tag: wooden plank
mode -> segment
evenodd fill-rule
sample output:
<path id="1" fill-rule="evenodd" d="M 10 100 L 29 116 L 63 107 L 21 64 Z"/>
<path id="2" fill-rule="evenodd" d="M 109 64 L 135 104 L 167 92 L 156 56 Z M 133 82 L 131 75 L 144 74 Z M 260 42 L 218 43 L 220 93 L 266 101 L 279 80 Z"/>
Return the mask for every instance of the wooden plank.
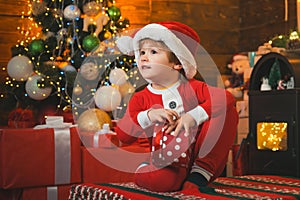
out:
<path id="1" fill-rule="evenodd" d="M 14 32 L 14 33 L 18 31 L 17 29 L 18 27 L 22 28 L 27 29 L 28 27 L 31 23 L 31 21 L 27 19 L 22 19 L 21 17 L 15 16 L 2 16 L 2 17 L 0 21 L 0 28 L 1 26 L 0 32 L 10 32 L 10 33 Z"/>
<path id="2" fill-rule="evenodd" d="M 124 0 L 117 0 L 115 5 L 119 8 L 120 8 L 122 17 L 125 18 L 129 19 L 131 25 L 136 26 L 142 25 L 146 24 L 150 22 L 149 20 L 150 20 L 151 1 L 147 0 L 130 0 L 132 1 Z"/>
<path id="3" fill-rule="evenodd" d="M 188 24 L 194 23 L 201 27 L 201 29 L 212 30 L 224 30 L 228 29 L 230 30 L 238 28 L 239 24 L 239 11 L 238 7 L 232 7 L 219 6 L 208 4 L 207 5 L 198 3 L 188 4 L 180 2 L 163 1 L 163 2 L 156 3 L 152 5 L 151 21 L 159 21 L 162 17 L 167 20 L 173 20 L 177 21 L 179 20 L 184 21 Z M 178 8 L 181 8 L 181 12 L 178 12 Z M 160 9 L 165 7 L 169 9 Z"/>
<path id="4" fill-rule="evenodd" d="M 203 4 L 220 5 L 231 5 L 229 6 L 237 5 L 238 7 L 239 1 L 240 0 L 200 0 L 202 1 L 196 0 L 170 0 L 172 1 L 168 1 L 174 3 L 178 2 L 188 4 Z M 148 2 L 152 2 L 152 4 L 158 2 L 165 2 L 169 0 L 151 0 Z"/>
<path id="5" fill-rule="evenodd" d="M 7 45 L 16 44 L 17 44 L 17 42 L 21 37 L 21 35 L 15 32 L 2 32 L 1 30 L 0 35 L 0 44 L 4 45 L 3 44 Z"/>
<path id="6" fill-rule="evenodd" d="M 23 11 L 26 13 L 27 13 L 29 9 L 28 8 L 28 1 L 26 0 L 0 0 L 0 16 L 21 16 Z"/>
<path id="7" fill-rule="evenodd" d="M 285 6 L 284 1 L 260 0 L 259 3 L 255 0 L 250 0 L 248 1 L 241 1 L 241 23 L 239 47 L 240 51 L 250 51 L 257 50 L 258 46 L 266 42 L 271 39 L 275 36 L 281 34 L 289 34 L 290 31 L 295 29 L 297 23 L 296 16 L 296 0 L 288 0 L 288 17 L 286 22 L 285 19 Z"/>
<path id="8" fill-rule="evenodd" d="M 201 41 L 202 46 L 210 53 L 215 54 L 234 54 L 238 52 L 239 51 L 238 46 L 239 48 L 239 34 L 238 32 L 218 31 L 198 30 Z"/>

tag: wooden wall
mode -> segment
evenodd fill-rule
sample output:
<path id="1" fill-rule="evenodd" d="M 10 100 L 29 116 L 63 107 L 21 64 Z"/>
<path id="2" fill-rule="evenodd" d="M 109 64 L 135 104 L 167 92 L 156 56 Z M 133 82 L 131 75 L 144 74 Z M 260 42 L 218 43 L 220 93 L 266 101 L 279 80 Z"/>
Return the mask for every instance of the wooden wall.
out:
<path id="1" fill-rule="evenodd" d="M 242 0 L 129 0 L 116 0 L 116 5 L 121 9 L 122 15 L 130 20 L 131 28 L 137 28 L 151 22 L 173 20 L 185 23 L 195 29 L 200 36 L 202 45 L 211 56 L 219 68 L 221 73 L 228 73 L 226 66 L 227 62 L 230 61 L 232 55 L 241 51 L 248 51 L 255 50 L 261 44 L 277 33 L 286 33 L 296 26 L 296 0 L 289 0 L 289 16 L 288 21 L 283 21 L 284 17 L 284 0 L 250 0 L 246 1 Z M 0 65 L 5 66 L 11 57 L 10 48 L 15 45 L 20 36 L 16 28 L 27 23 L 20 18 L 22 11 L 27 11 L 27 0 L 0 0 Z"/>
<path id="2" fill-rule="evenodd" d="M 210 54 L 222 73 L 226 71 L 226 63 L 235 52 L 239 51 L 239 20 L 240 16 L 239 5 L 239 0 L 173 0 L 175 1 L 167 0 L 134 0 L 130 1 L 124 0 L 117 0 L 116 2 L 121 9 L 122 15 L 127 17 L 130 19 L 132 28 L 140 27 L 151 22 L 164 21 L 168 21 L 172 20 L 184 23 L 194 28 L 198 33 L 200 37 L 202 45 L 206 50 Z"/>
<path id="3" fill-rule="evenodd" d="M 0 64 L 1 66 L 5 66 L 11 57 L 11 55 L 10 48 L 15 45 L 17 44 L 18 39 L 20 39 L 21 35 L 18 31 L 16 27 L 24 25 L 22 24 L 25 20 L 21 20 L 22 12 L 25 11 L 25 13 L 28 8 L 27 7 L 27 1 L 25 0 L 0 0 L 0 19 L 1 17 L 0 24 Z"/>
<path id="4" fill-rule="evenodd" d="M 285 0 L 248 0 L 246 1 L 240 0 L 240 17 L 241 21 L 240 26 L 240 30 L 239 51 L 253 51 L 257 49 L 258 45 L 260 45 L 272 38 L 273 36 L 281 34 L 289 34 L 291 30 L 296 30 L 297 26 L 297 9 L 296 4 L 297 0 L 287 0 L 288 5 L 285 7 Z M 287 16 L 284 15 L 287 13 Z"/>

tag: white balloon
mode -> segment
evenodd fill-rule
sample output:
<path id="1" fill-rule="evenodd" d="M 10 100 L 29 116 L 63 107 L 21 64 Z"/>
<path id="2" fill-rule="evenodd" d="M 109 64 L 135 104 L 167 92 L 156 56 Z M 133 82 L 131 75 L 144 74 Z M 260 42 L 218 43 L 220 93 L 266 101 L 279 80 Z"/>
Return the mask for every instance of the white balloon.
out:
<path id="1" fill-rule="evenodd" d="M 30 77 L 33 72 L 33 65 L 31 61 L 28 57 L 24 56 L 14 56 L 8 63 L 7 68 L 7 72 L 10 77 L 13 78 L 18 81 L 25 81 Z"/>
<path id="2" fill-rule="evenodd" d="M 68 5 L 64 10 L 64 17 L 70 20 L 73 20 L 80 16 L 81 12 L 79 8 L 75 5 Z"/>
<path id="3" fill-rule="evenodd" d="M 39 88 L 38 85 L 38 80 L 42 78 L 42 77 L 38 75 L 34 75 L 34 76 L 29 77 L 25 85 L 25 89 L 30 98 L 34 99 L 35 100 L 42 100 L 47 98 L 51 93 L 52 89 L 51 87 L 43 88 Z"/>
<path id="4" fill-rule="evenodd" d="M 96 106 L 101 109 L 105 111 L 110 111 L 114 110 L 120 105 L 121 101 L 121 95 L 118 89 L 111 86 L 101 86 L 103 87 L 99 87 L 96 92 L 94 98 Z"/>
<path id="5" fill-rule="evenodd" d="M 71 65 L 67 65 L 62 68 L 61 69 L 62 71 L 69 72 L 76 72 L 77 71 L 75 67 Z"/>
<path id="6" fill-rule="evenodd" d="M 84 63 L 80 68 L 80 73 L 84 79 L 85 78 L 87 80 L 94 80 L 98 77 L 99 73 L 99 69 L 98 69 L 97 65 L 92 62 L 86 62 L 88 63 Z"/>
<path id="7" fill-rule="evenodd" d="M 114 68 L 116 69 L 112 69 L 109 75 L 109 81 L 114 84 L 118 85 L 122 85 L 126 83 L 128 77 L 124 70 L 123 70 L 119 68 Z"/>

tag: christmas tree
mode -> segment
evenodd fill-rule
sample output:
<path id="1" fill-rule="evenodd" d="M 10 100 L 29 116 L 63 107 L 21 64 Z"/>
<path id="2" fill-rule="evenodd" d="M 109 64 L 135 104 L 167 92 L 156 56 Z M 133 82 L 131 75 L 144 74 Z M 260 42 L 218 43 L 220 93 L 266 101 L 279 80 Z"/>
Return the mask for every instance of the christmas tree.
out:
<path id="1" fill-rule="evenodd" d="M 105 108 L 105 106 L 98 105 L 107 112 L 111 112 L 117 108 L 122 110 L 121 101 L 126 105 L 125 94 L 132 92 L 134 86 L 127 81 L 134 77 L 136 72 L 129 72 L 135 65 L 133 57 L 122 55 L 115 49 L 115 42 L 119 35 L 129 27 L 129 20 L 121 16 L 120 9 L 116 6 L 114 0 L 67 0 L 63 1 L 57 0 L 32 0 L 28 5 L 30 8 L 30 14 L 22 16 L 32 21 L 32 25 L 24 29 L 20 30 L 24 37 L 12 49 L 12 56 L 7 65 L 7 74 L 6 83 L 2 97 L 0 102 L 2 107 L 13 104 L 10 108 L 19 109 L 31 109 L 36 117 L 37 123 L 42 123 L 43 117 L 51 112 L 60 112 L 63 110 L 70 110 L 71 105 L 78 115 L 87 109 L 93 107 L 93 102 L 96 105 L 104 99 L 99 97 L 94 97 L 98 89 L 104 86 L 117 88 L 121 95 L 120 100 L 116 101 L 116 105 Z M 10 113 L 9 118 L 14 114 L 14 118 L 21 113 Z M 113 94 L 106 91 L 107 96 Z M 118 82 L 122 77 L 125 81 Z"/>
<path id="2" fill-rule="evenodd" d="M 278 85 L 279 80 L 281 79 L 280 64 L 277 58 L 276 58 L 274 62 L 271 67 L 269 75 L 269 85 L 270 85 L 272 89 L 276 89 Z"/>

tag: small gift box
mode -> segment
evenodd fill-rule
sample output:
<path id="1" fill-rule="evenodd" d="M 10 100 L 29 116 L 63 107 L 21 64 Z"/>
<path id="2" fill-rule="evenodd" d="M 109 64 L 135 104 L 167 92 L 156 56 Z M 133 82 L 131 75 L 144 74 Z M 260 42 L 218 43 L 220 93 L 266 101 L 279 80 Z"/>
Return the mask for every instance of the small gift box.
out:
<path id="1" fill-rule="evenodd" d="M 115 148 L 121 145 L 115 133 L 110 133 L 102 134 L 91 132 L 81 132 L 80 135 L 81 140 L 84 146 L 89 147 L 99 148 L 97 147 L 105 148 Z"/>
<path id="2" fill-rule="evenodd" d="M 80 131 L 80 137 L 84 146 L 89 147 L 99 148 L 97 147 L 105 148 L 115 148 L 120 146 L 120 142 L 115 132 L 111 131 L 109 127 L 109 124 L 104 124 L 102 130 L 95 132 L 86 132 Z"/>
<path id="3" fill-rule="evenodd" d="M 33 129 L 29 128 L 23 129 L 0 129 L 0 188 L 8 189 L 9 188 L 15 188 L 39 186 L 55 185 L 81 182 L 81 155 L 80 148 L 81 142 L 76 127 L 69 127 L 65 127 Z"/>

